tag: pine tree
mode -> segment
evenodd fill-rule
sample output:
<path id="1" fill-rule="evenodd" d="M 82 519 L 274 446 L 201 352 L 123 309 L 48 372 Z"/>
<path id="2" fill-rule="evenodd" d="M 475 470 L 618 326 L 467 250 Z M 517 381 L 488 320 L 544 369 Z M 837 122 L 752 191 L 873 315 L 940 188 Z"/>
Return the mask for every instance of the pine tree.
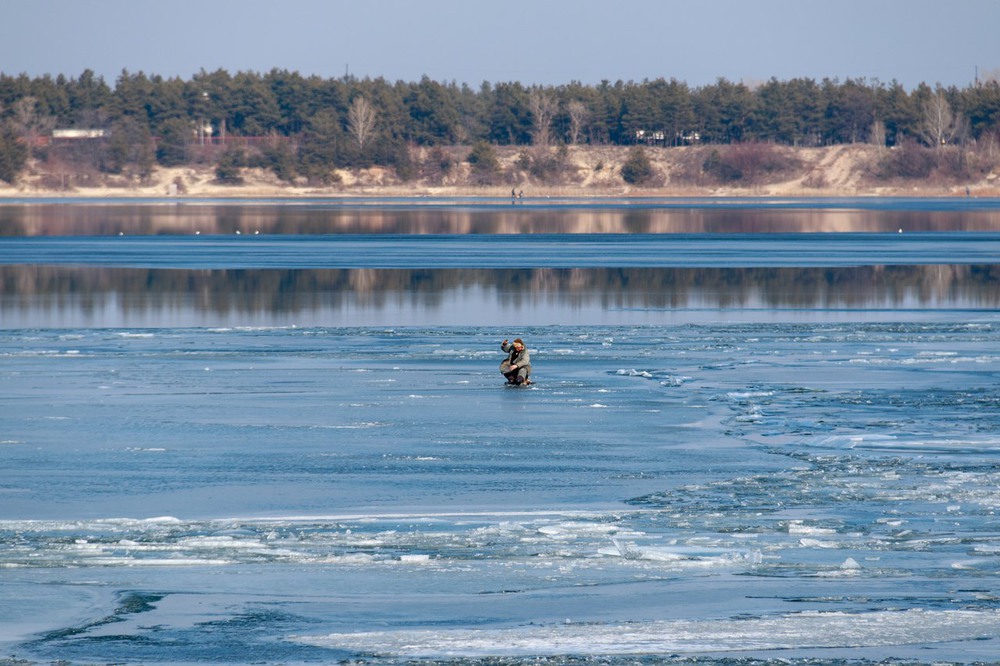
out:
<path id="1" fill-rule="evenodd" d="M 642 184 L 651 180 L 655 172 L 651 163 L 645 151 L 641 146 L 634 146 L 630 150 L 627 158 L 621 169 L 621 174 L 624 181 L 630 184 Z"/>
<path id="2" fill-rule="evenodd" d="M 9 125 L 2 125 L 0 129 L 0 180 L 10 183 L 14 183 L 18 175 L 27 163 L 28 152 L 27 147 L 20 138 L 15 130 Z"/>

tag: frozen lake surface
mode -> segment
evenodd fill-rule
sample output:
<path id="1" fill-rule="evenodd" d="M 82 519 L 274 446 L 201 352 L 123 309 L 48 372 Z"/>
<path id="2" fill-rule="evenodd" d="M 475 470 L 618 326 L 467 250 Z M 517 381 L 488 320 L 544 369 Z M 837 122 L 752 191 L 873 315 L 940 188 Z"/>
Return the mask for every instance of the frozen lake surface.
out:
<path id="1" fill-rule="evenodd" d="M 1000 458 L 1000 324 L 995 239 L 980 217 L 939 203 L 934 215 L 952 215 L 946 229 L 823 237 L 787 232 L 731 237 L 571 233 L 508 238 L 505 234 L 327 234 L 246 236 L 21 234 L 0 242 L 0 649 L 38 663 L 328 663 L 347 658 L 387 664 L 423 658 L 454 663 L 620 663 L 750 659 L 776 663 L 908 660 L 918 663 L 995 661 L 1000 651 L 1000 526 L 996 471 Z M 517 336 L 531 347 L 536 384 L 528 389 L 503 386 L 499 341 Z M 864 226 L 896 225 L 907 207 L 868 207 Z M 670 240 L 711 249 L 719 259 L 683 263 Z M 95 220 L 90 205 L 54 206 L 60 220 Z M 512 243 L 528 261 L 509 264 L 489 259 Z M 330 209 L 295 212 L 307 227 Z M 602 219 L 635 212 L 609 206 Z M 747 206 L 745 216 L 767 215 L 769 208 Z"/>
<path id="2" fill-rule="evenodd" d="M 7 239 L 0 248 L 0 265 L 53 263 L 70 265 L 182 269 L 468 269 L 655 267 L 778 267 L 955 264 L 989 264 L 1000 255 L 1000 233 L 974 232 L 919 232 L 910 234 L 853 233 L 835 234 L 645 234 L 363 235 L 228 236 L 38 237 Z"/>

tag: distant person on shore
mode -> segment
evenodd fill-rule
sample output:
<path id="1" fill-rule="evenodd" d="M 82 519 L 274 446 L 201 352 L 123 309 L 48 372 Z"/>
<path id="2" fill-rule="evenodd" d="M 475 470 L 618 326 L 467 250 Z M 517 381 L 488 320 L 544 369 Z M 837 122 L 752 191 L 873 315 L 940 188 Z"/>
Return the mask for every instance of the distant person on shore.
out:
<path id="1" fill-rule="evenodd" d="M 503 361 L 500 366 L 500 371 L 507 379 L 508 384 L 517 385 L 528 385 L 532 383 L 530 380 L 531 368 L 530 355 L 521 338 L 516 338 L 512 344 L 506 339 L 502 341 L 501 346 L 502 351 L 508 354 L 508 358 Z"/>

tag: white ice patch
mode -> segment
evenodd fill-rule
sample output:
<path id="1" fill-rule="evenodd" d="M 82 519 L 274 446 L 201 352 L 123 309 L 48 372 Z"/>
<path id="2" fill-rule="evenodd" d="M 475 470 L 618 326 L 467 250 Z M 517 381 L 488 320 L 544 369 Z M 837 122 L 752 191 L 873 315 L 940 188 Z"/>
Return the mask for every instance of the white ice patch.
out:
<path id="1" fill-rule="evenodd" d="M 536 532 L 558 539 L 565 539 L 600 536 L 619 533 L 622 529 L 615 524 L 598 522 L 592 523 L 571 521 L 541 525 Z"/>
<path id="2" fill-rule="evenodd" d="M 412 658 L 550 655 L 695 654 L 709 652 L 733 652 L 836 648 L 885 647 L 1000 638 L 1000 611 L 935 611 L 915 609 L 864 613 L 812 612 L 745 619 L 689 620 L 603 624 L 583 621 L 544 625 L 533 625 L 502 629 L 433 629 L 363 632 L 291 637 L 292 641 L 314 646 Z"/>
<path id="3" fill-rule="evenodd" d="M 313 426 L 318 429 L 361 429 L 376 428 L 385 425 L 384 423 L 375 421 L 367 421 L 363 422 L 358 422 L 345 424 L 331 425 L 327 425 Z"/>
<path id="4" fill-rule="evenodd" d="M 450 359 L 457 358 L 468 358 L 472 359 L 487 358 L 491 358 L 498 355 L 494 350 L 470 349 L 466 348 L 462 349 L 447 349 L 439 348 L 431 351 L 431 356 L 444 356 Z"/>
<path id="5" fill-rule="evenodd" d="M 398 558 L 400 562 L 406 564 L 422 564 L 429 563 L 433 560 L 429 554 L 409 554 L 407 555 L 402 555 Z"/>
<path id="6" fill-rule="evenodd" d="M 842 547 L 842 544 L 835 542 L 823 541 L 816 539 L 803 537 L 799 541 L 800 545 L 807 548 L 814 548 L 833 549 Z"/>
<path id="7" fill-rule="evenodd" d="M 962 439 L 942 439 L 926 438 L 914 439 L 882 434 L 860 434 L 856 435 L 838 435 L 799 443 L 806 446 L 839 450 L 862 450 L 925 453 L 967 453 L 1000 454 L 1000 439 L 989 437 Z"/>
<path id="8" fill-rule="evenodd" d="M 857 570 L 861 569 L 860 564 L 853 558 L 849 557 L 841 564 L 841 569 L 846 570 Z"/>
<path id="9" fill-rule="evenodd" d="M 747 401 L 760 398 L 770 397 L 774 395 L 773 391 L 746 391 L 742 392 L 730 392 L 726 394 L 728 398 L 735 401 Z"/>
<path id="10" fill-rule="evenodd" d="M 260 518 L 184 522 L 168 517 L 147 520 L 109 519 L 90 521 L 0 521 L 0 531 L 22 534 L 22 539 L 0 548 L 0 557 L 5 566 L 98 567 L 155 567 L 273 562 L 402 565 L 438 563 L 445 567 L 496 548 L 513 553 L 532 553 L 541 563 L 548 557 L 568 558 L 578 562 L 597 561 L 597 549 L 613 536 L 635 539 L 644 537 L 599 514 L 592 516 L 587 512 L 516 512 L 507 514 L 419 514 L 309 518 Z M 412 456 L 420 461 L 435 462 L 439 457 Z"/>
<path id="11" fill-rule="evenodd" d="M 652 378 L 653 374 L 648 371 L 643 370 L 631 369 L 618 369 L 616 374 L 620 375 L 634 377 Z"/>
<path id="12" fill-rule="evenodd" d="M 687 568 L 694 567 L 711 567 L 739 565 L 759 565 L 763 559 L 762 553 L 756 550 L 750 551 L 675 545 L 663 546 L 638 545 L 633 542 L 627 542 L 617 539 L 612 539 L 613 547 L 599 549 L 599 554 L 606 556 L 619 557 L 629 560 L 637 560 L 682 565 Z"/>
<path id="13" fill-rule="evenodd" d="M 796 535 L 827 535 L 836 534 L 836 530 L 831 528 L 827 528 L 809 525 L 805 525 L 802 521 L 797 520 L 789 521 L 788 528 L 789 534 Z"/>

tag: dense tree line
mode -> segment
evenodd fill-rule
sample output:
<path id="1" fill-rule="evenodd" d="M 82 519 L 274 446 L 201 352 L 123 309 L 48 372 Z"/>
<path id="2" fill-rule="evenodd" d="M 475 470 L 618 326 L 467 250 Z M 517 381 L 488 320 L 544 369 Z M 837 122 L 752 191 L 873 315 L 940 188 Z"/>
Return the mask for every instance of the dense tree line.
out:
<path id="1" fill-rule="evenodd" d="M 408 146 L 707 144 L 769 143 L 794 146 L 814 146 L 862 142 L 888 146 L 914 142 L 929 146 L 971 143 L 1000 133 L 1000 85 L 995 81 L 963 88 L 920 85 L 908 92 L 900 84 L 861 80 L 774 79 L 753 87 L 724 80 L 696 88 L 675 80 L 605 81 L 597 85 L 525 86 L 517 82 L 484 83 L 477 89 L 462 84 L 437 82 L 425 77 L 417 82 L 307 76 L 284 70 L 253 72 L 202 71 L 187 80 L 123 71 L 112 85 L 89 70 L 74 78 L 0 74 L 0 179 L 7 179 L 36 150 L 43 150 L 54 129 L 103 129 L 105 139 L 80 148 L 64 148 L 63 158 L 87 162 L 108 173 L 146 174 L 157 164 L 168 166 L 209 159 L 220 164 L 220 179 L 246 165 L 266 166 L 285 179 L 298 175 L 323 181 L 334 167 L 391 165 L 404 177 L 413 170 Z M 200 148 L 234 143 L 223 155 Z M 256 149 L 246 151 L 247 142 L 251 136 Z"/>

